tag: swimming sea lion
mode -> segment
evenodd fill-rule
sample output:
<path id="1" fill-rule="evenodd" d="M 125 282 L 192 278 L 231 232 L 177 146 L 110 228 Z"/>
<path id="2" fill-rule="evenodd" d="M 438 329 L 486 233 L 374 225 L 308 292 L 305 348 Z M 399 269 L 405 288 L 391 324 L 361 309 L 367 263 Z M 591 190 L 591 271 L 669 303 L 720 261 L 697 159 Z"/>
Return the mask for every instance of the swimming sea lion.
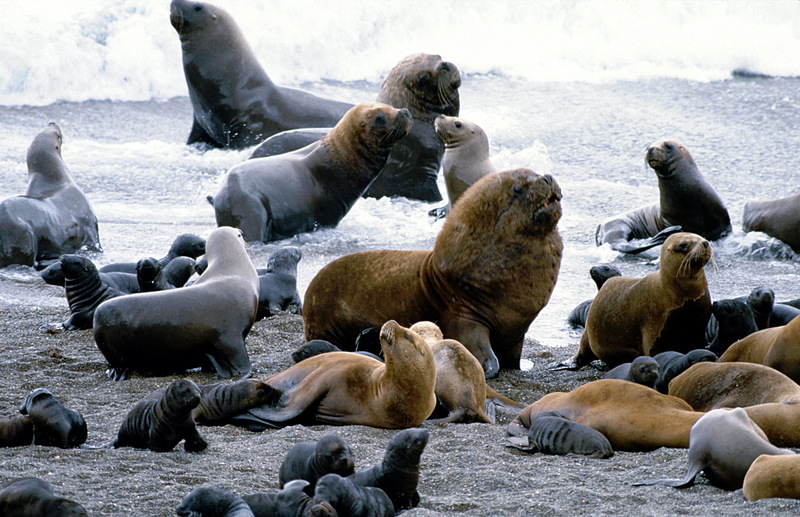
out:
<path id="1" fill-rule="evenodd" d="M 719 359 L 713 352 L 703 349 L 697 349 L 684 354 L 673 351 L 662 352 L 653 356 L 659 367 L 658 376 L 654 387 L 658 391 L 665 394 L 669 392 L 669 384 L 671 380 L 682 373 L 694 364 L 701 362 L 715 362 Z"/>
<path id="2" fill-rule="evenodd" d="M 88 517 L 87 511 L 78 503 L 68 499 L 55 496 L 52 485 L 42 479 L 31 477 L 23 477 L 11 479 L 0 485 L 0 515 L 7 517 Z"/>
<path id="3" fill-rule="evenodd" d="M 138 402 L 125 417 L 119 430 L 117 438 L 113 444 L 114 448 L 125 447 L 144 448 L 159 452 L 169 452 L 181 441 L 185 440 L 184 447 L 187 452 L 198 452 L 206 449 L 207 443 L 197 430 L 191 411 L 200 403 L 200 390 L 192 380 L 181 379 L 171 383 L 167 388 L 150 394 Z"/>
<path id="4" fill-rule="evenodd" d="M 329 473 L 334 473 L 345 477 L 354 473 L 354 461 L 350 448 L 342 438 L 335 434 L 327 434 L 315 442 L 301 442 L 294 445 L 284 458 L 279 470 L 279 483 L 283 489 L 291 480 L 302 479 L 309 483 L 304 490 L 308 495 L 313 495 L 317 480 Z"/>
<path id="5" fill-rule="evenodd" d="M 603 378 L 628 380 L 648 387 L 653 388 L 659 376 L 659 364 L 654 358 L 647 356 L 639 356 L 629 363 L 625 363 L 617 366 L 606 373 Z"/>
<path id="6" fill-rule="evenodd" d="M 254 517 L 254 514 L 244 499 L 229 491 L 218 487 L 202 486 L 196 488 L 183 498 L 179 506 L 175 509 L 176 515 L 183 517 Z"/>
<path id="7" fill-rule="evenodd" d="M 66 330 L 83 330 L 91 328 L 95 311 L 101 303 L 124 294 L 116 289 L 104 283 L 101 279 L 100 275 L 92 261 L 84 257 L 66 254 L 60 258 L 61 268 L 65 278 L 64 286 L 71 315 L 62 325 Z"/>
<path id="8" fill-rule="evenodd" d="M 29 392 L 18 411 L 24 415 L 28 415 L 33 425 L 33 441 L 34 445 L 52 446 L 64 449 L 77 447 L 87 441 L 87 426 L 83 417 L 78 411 L 64 407 L 59 400 L 54 397 L 51 392 L 44 388 L 37 388 Z"/>
<path id="9" fill-rule="evenodd" d="M 141 293 L 167 290 L 176 288 L 167 282 L 164 276 L 163 268 L 159 261 L 151 257 L 146 257 L 138 261 L 136 268 L 137 279 L 139 286 L 139 290 Z"/>
<path id="10" fill-rule="evenodd" d="M 267 271 L 259 274 L 259 298 L 257 320 L 286 311 L 296 314 L 302 313 L 302 302 L 297 289 L 297 265 L 302 256 L 300 249 L 294 246 L 287 246 L 278 249 L 269 256 Z"/>
<path id="11" fill-rule="evenodd" d="M 289 129 L 305 127 L 332 127 L 351 108 L 351 104 L 321 98 L 306 92 L 275 85 L 262 68 L 233 18 L 225 10 L 210 4 L 187 0 L 172 0 L 170 7 L 170 21 L 180 37 L 183 59 L 183 67 L 194 114 L 193 125 L 186 144 L 203 143 L 213 147 L 241 149 L 258 143 L 273 134 Z"/>
<path id="12" fill-rule="evenodd" d="M 716 240 L 731 232 L 730 216 L 720 197 L 699 171 L 693 158 L 683 145 L 674 141 L 657 141 L 647 148 L 645 160 L 657 175 L 660 194 L 660 203 L 638 209 L 609 219 L 599 225 L 596 232 L 596 244 L 609 243 L 613 249 L 627 253 L 638 253 L 663 242 L 670 231 L 683 231 L 697 234 L 709 240 Z M 636 246 L 628 242 L 637 239 L 647 239 L 642 245 Z"/>
<path id="13" fill-rule="evenodd" d="M 556 226 L 561 216 L 561 193 L 556 181 L 549 175 L 540 176 L 529 169 L 517 169 L 488 175 L 469 188 L 449 213 L 432 250 L 407 251 L 379 250 L 355 253 L 336 259 L 320 270 L 311 282 L 305 294 L 303 314 L 307 340 L 324 339 L 346 350 L 352 350 L 356 338 L 364 329 L 381 325 L 382 320 L 395 319 L 405 325 L 427 320 L 437 322 L 445 337 L 460 342 L 480 361 L 487 377 L 496 377 L 500 367 L 518 369 L 525 332 L 549 299 L 558 276 L 563 248 Z M 359 285 L 359 289 L 344 289 L 344 285 Z"/>
<path id="14" fill-rule="evenodd" d="M 240 231 L 232 228 L 224 227 L 212 231 L 208 238 L 207 247 L 209 267 L 192 286 L 176 289 L 118 297 L 102 303 L 95 312 L 93 328 L 95 341 L 109 364 L 109 377 L 116 380 L 125 378 L 129 369 L 147 374 L 160 375 L 181 372 L 194 367 L 212 365 L 220 377 L 227 378 L 250 375 L 251 367 L 244 341 L 255 319 L 258 299 L 258 279 Z"/>
<path id="15" fill-rule="evenodd" d="M 608 458 L 614 455 L 613 449 L 607 438 L 600 432 L 590 427 L 569 420 L 557 411 L 543 411 L 534 417 L 529 428 L 527 437 L 528 445 L 517 445 L 512 439 L 509 444 L 527 452 L 541 452 L 547 454 L 562 455 L 575 454 L 598 458 Z"/>
<path id="16" fill-rule="evenodd" d="M 26 415 L 20 415 L 7 418 L 0 418 L 0 447 L 15 447 L 33 444 L 33 423 L 30 417 Z"/>
<path id="17" fill-rule="evenodd" d="M 687 300 L 695 300 L 705 295 L 707 283 L 703 267 L 711 257 L 711 248 L 708 241 L 696 234 L 682 232 L 669 236 L 662 247 L 660 255 L 660 269 L 642 278 L 616 277 L 607 280 L 594 299 L 587 317 L 586 328 L 581 337 L 578 353 L 573 360 L 578 367 L 588 364 L 596 357 L 612 367 L 632 360 L 641 355 L 650 355 L 671 311 L 683 306 Z"/>
<path id="18" fill-rule="evenodd" d="M 324 476 L 319 480 L 316 486 L 313 501 L 308 510 L 308 515 L 315 515 L 317 506 L 321 504 L 326 511 L 329 504 L 338 515 L 345 515 L 349 517 L 393 517 L 395 513 L 395 507 L 385 492 L 379 488 L 358 485 L 349 479 L 332 473 Z"/>
<path id="19" fill-rule="evenodd" d="M 16 264 L 45 267 L 44 261 L 53 260 L 66 253 L 74 253 L 82 248 L 101 252 L 97 220 L 92 208 L 82 190 L 77 186 L 61 156 L 62 132 L 58 125 L 51 122 L 47 127 L 36 135 L 27 152 L 28 184 L 25 194 L 8 198 L 0 202 L 0 267 Z"/>
<path id="20" fill-rule="evenodd" d="M 763 454 L 755 459 L 745 475 L 743 485 L 743 493 L 749 502 L 764 498 L 783 498 L 800 499 L 800 458 L 796 455 L 777 455 Z"/>
<path id="21" fill-rule="evenodd" d="M 621 276 L 619 269 L 609 264 L 604 264 L 590 267 L 590 276 L 599 290 L 608 278 Z M 568 316 L 567 323 L 574 328 L 584 327 L 592 299 L 582 302 L 573 309 Z"/>
<path id="22" fill-rule="evenodd" d="M 170 262 L 179 257 L 187 257 L 195 259 L 204 254 L 206 242 L 202 237 L 189 233 L 178 235 L 175 239 L 174 239 L 166 255 L 159 260 L 162 266 L 166 268 Z M 108 264 L 101 267 L 99 272 L 117 272 L 136 273 L 136 262 L 121 262 Z"/>
<path id="23" fill-rule="evenodd" d="M 192 418 L 199 424 L 212 426 L 225 425 L 229 423 L 236 424 L 238 414 L 251 408 L 270 402 L 276 395 L 275 391 L 263 381 L 255 379 L 244 379 L 234 382 L 199 385 L 200 393 L 200 402 L 192 411 Z"/>
<path id="24" fill-rule="evenodd" d="M 250 242 L 259 241 L 268 242 L 287 238 L 297 234 L 336 226 L 383 168 L 392 147 L 401 138 L 407 134 L 412 125 L 411 115 L 407 109 L 397 109 L 382 103 L 358 104 L 349 110 L 334 128 L 320 141 L 292 153 L 244 161 L 230 169 L 219 192 L 213 199 L 217 226 L 229 225 L 242 229 L 245 239 Z"/>
<path id="25" fill-rule="evenodd" d="M 732 344 L 720 357 L 720 362 L 747 362 L 761 364 L 771 367 L 783 373 L 796 382 L 800 382 L 800 322 L 800 318 L 795 318 L 784 326 L 765 329 L 751 334 Z"/>
<path id="26" fill-rule="evenodd" d="M 800 218 L 800 193 L 790 196 L 774 200 L 750 201 L 745 204 L 743 215 L 742 227 L 745 232 L 759 231 L 780 240 L 791 247 L 795 253 L 800 253 L 800 233 L 796 223 Z"/>

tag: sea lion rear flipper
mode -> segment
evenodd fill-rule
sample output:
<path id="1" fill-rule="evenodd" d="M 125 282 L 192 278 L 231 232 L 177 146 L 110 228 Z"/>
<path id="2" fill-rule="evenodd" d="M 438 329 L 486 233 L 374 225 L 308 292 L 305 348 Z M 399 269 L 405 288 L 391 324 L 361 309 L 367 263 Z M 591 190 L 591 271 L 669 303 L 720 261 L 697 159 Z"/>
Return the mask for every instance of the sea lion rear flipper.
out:
<path id="1" fill-rule="evenodd" d="M 687 488 L 694 485 L 696 477 L 703 468 L 696 465 L 694 468 L 690 467 L 687 471 L 685 477 L 681 479 L 654 479 L 633 483 L 632 486 L 660 485 L 664 485 L 676 488 Z"/>
<path id="2" fill-rule="evenodd" d="M 109 379 L 113 381 L 119 381 L 126 380 L 130 371 L 129 369 L 123 368 L 109 368 L 106 370 L 106 374 Z"/>
<path id="3" fill-rule="evenodd" d="M 611 243 L 611 248 L 622 253 L 635 254 L 640 253 L 647 250 L 664 243 L 669 236 L 682 230 L 682 226 L 670 226 L 660 231 L 655 235 L 646 239 L 624 242 L 617 242 Z"/>
<path id="4" fill-rule="evenodd" d="M 484 411 L 487 417 L 490 421 L 489 423 L 496 423 L 496 410 L 494 400 L 490 399 L 486 399 L 485 402 Z"/>
<path id="5" fill-rule="evenodd" d="M 503 445 L 507 447 L 512 447 L 520 450 L 526 452 L 533 453 L 538 452 L 538 448 L 530 441 L 527 435 L 522 436 L 513 436 L 509 437 L 507 442 L 503 442 Z"/>
<path id="6" fill-rule="evenodd" d="M 524 409 L 526 405 L 513 400 L 497 392 L 488 385 L 486 387 L 486 396 L 487 402 L 490 402 L 494 405 L 498 405 L 508 409 Z"/>

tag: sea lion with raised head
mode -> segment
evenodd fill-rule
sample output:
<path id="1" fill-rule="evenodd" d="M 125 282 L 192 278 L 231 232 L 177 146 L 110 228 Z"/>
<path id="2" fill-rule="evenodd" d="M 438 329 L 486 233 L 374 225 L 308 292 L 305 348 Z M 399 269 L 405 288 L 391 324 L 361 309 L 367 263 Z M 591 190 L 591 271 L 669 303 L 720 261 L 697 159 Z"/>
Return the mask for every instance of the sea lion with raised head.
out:
<path id="1" fill-rule="evenodd" d="M 178 236 L 174 239 L 166 255 L 158 260 L 165 269 L 171 262 L 179 257 L 187 257 L 192 259 L 196 259 L 205 253 L 206 240 L 196 234 L 186 233 Z M 107 264 L 98 269 L 101 272 L 123 272 L 135 274 L 137 262 L 121 262 L 115 263 Z"/>
<path id="2" fill-rule="evenodd" d="M 42 270 L 51 261 L 66 253 L 74 253 L 83 248 L 101 252 L 97 219 L 87 198 L 74 181 L 61 155 L 63 136 L 59 126 L 52 122 L 35 136 L 27 151 L 28 184 L 25 194 L 8 198 L 0 202 L 0 268 L 15 264 L 35 266 Z"/>
<path id="3" fill-rule="evenodd" d="M 287 311 L 294 314 L 300 314 L 302 310 L 302 302 L 297 289 L 297 266 L 302 256 L 300 248 L 293 246 L 287 246 L 278 249 L 269 256 L 267 269 L 263 274 L 259 271 L 259 298 L 257 320 Z"/>
<path id="4" fill-rule="evenodd" d="M 78 503 L 69 499 L 55 496 L 52 485 L 41 479 L 32 477 L 12 478 L 0 486 L 0 515 L 7 517 L 88 517 L 88 512 Z"/>
<path id="5" fill-rule="evenodd" d="M 95 342 L 109 364 L 109 377 L 116 380 L 124 379 L 130 369 L 153 376 L 180 372 L 196 367 L 212 367 L 221 378 L 247 377 L 252 369 L 245 345 L 245 339 L 255 320 L 258 300 L 258 276 L 249 256 L 241 232 L 232 228 L 224 227 L 213 230 L 207 241 L 208 268 L 193 285 L 177 289 L 123 296 L 106 301 L 96 308 L 93 325 Z"/>
<path id="6" fill-rule="evenodd" d="M 707 347 L 710 351 L 717 355 L 724 353 L 731 344 L 753 333 L 758 331 L 752 310 L 745 302 L 733 299 L 724 299 L 713 302 L 712 307 L 712 315 L 707 325 L 706 335 Z"/>
<path id="7" fill-rule="evenodd" d="M 469 189 L 449 213 L 431 251 L 378 250 L 355 253 L 334 260 L 319 271 L 306 290 L 303 312 L 306 340 L 324 339 L 346 350 L 352 350 L 357 336 L 366 328 L 379 326 L 386 319 L 397 319 L 401 324 L 410 325 L 418 321 L 436 321 L 445 337 L 460 342 L 480 361 L 487 378 L 496 376 L 500 368 L 519 368 L 524 336 L 530 325 L 549 300 L 559 272 L 563 246 L 556 225 L 561 216 L 561 191 L 555 179 L 548 175 L 541 176 L 529 169 L 515 169 L 485 176 Z M 343 289 L 347 285 L 360 285 L 359 289 Z"/>
<path id="8" fill-rule="evenodd" d="M 146 257 L 138 261 L 136 267 L 137 280 L 139 285 L 139 292 L 144 293 L 174 289 L 175 287 L 167 282 L 164 275 L 163 267 L 159 261 L 151 257 Z"/>
<path id="9" fill-rule="evenodd" d="M 118 272 L 114 272 L 104 273 L 100 272 L 99 275 L 101 282 L 109 287 L 117 290 L 124 294 L 130 294 L 139 292 L 138 282 L 135 274 Z M 44 282 L 50 285 L 65 287 L 65 277 L 62 266 L 61 260 L 54 262 L 41 271 L 40 275 Z"/>
<path id="10" fill-rule="evenodd" d="M 67 408 L 45 388 L 37 388 L 29 392 L 18 411 L 24 415 L 28 415 L 33 425 L 33 441 L 34 445 L 52 446 L 64 449 L 78 447 L 87 441 L 87 426 L 83 417 L 78 411 Z"/>
<path id="11" fill-rule="evenodd" d="M 731 227 L 728 211 L 718 194 L 699 171 L 695 162 L 686 147 L 675 141 L 664 140 L 655 142 L 647 147 L 645 160 L 657 175 L 660 197 L 659 202 L 609 219 L 599 225 L 596 232 L 596 244 L 609 243 L 613 249 L 626 253 L 638 253 L 662 243 L 669 234 L 678 231 L 695 233 L 709 240 L 716 240 L 730 233 Z M 640 239 L 645 240 L 638 244 L 629 242 Z"/>
<path id="12" fill-rule="evenodd" d="M 300 233 L 335 227 L 381 171 L 394 144 L 407 134 L 413 123 L 408 110 L 394 108 L 384 103 L 371 103 L 354 106 L 323 139 L 295 152 L 245 161 L 231 168 L 227 173 L 220 190 L 213 200 L 217 224 L 240 228 L 248 242 L 267 242 L 284 239 Z"/>
<path id="13" fill-rule="evenodd" d="M 342 438 L 335 434 L 327 434 L 315 442 L 301 442 L 294 445 L 283 459 L 279 469 L 279 483 L 283 489 L 291 480 L 302 479 L 309 483 L 304 490 L 309 496 L 313 495 L 317 480 L 326 474 L 333 473 L 346 477 L 354 473 L 354 461 L 350 448 Z"/>

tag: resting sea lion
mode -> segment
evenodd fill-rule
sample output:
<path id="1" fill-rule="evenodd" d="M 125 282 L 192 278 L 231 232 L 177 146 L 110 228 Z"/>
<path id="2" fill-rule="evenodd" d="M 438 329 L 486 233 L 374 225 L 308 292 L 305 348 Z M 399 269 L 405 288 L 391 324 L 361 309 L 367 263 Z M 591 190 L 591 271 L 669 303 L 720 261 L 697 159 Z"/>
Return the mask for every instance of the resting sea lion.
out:
<path id="1" fill-rule="evenodd" d="M 0 418 L 0 447 L 15 447 L 33 444 L 33 424 L 31 419 L 26 415 L 21 415 L 8 418 Z"/>
<path id="2" fill-rule="evenodd" d="M 200 402 L 192 411 L 192 418 L 198 423 L 204 425 L 225 425 L 229 423 L 237 424 L 237 415 L 253 407 L 270 402 L 276 395 L 274 390 L 261 380 L 253 379 L 244 379 L 234 382 L 224 383 L 206 384 L 198 386 L 200 390 Z"/>
<path id="3" fill-rule="evenodd" d="M 306 340 L 325 339 L 345 350 L 352 349 L 356 338 L 365 328 L 380 326 L 386 319 L 396 319 L 405 326 L 425 320 L 437 322 L 445 337 L 460 342 L 480 361 L 487 377 L 496 377 L 500 367 L 518 369 L 525 332 L 549 299 L 557 278 L 562 255 L 562 244 L 556 225 L 561 216 L 561 192 L 555 180 L 549 175 L 540 176 L 529 169 L 515 169 L 485 176 L 469 189 L 449 213 L 432 250 L 409 251 L 379 250 L 354 253 L 332 261 L 318 272 L 306 290 L 303 312 Z M 344 285 L 360 285 L 359 289 L 344 289 Z"/>
<path id="4" fill-rule="evenodd" d="M 167 290 L 176 288 L 168 283 L 164 276 L 163 268 L 158 260 L 152 257 L 148 257 L 138 260 L 136 268 L 137 279 L 139 286 L 139 291 L 143 293 Z"/>
<path id="5" fill-rule="evenodd" d="M 546 454 L 562 455 L 575 454 L 598 458 L 608 458 L 614 455 L 613 449 L 607 438 L 600 432 L 590 427 L 572 422 L 557 411 L 544 411 L 534 416 L 527 436 L 528 446 L 517 445 L 513 440 L 508 444 L 527 452 L 535 452 L 539 451 Z"/>
<path id="6" fill-rule="evenodd" d="M 125 294 L 108 285 L 102 281 L 95 265 L 87 258 L 70 254 L 61 256 L 60 263 L 65 279 L 64 285 L 71 316 L 61 325 L 67 330 L 83 330 L 91 328 L 95 311 L 102 302 Z"/>
<path id="7" fill-rule="evenodd" d="M 342 438 L 335 434 L 329 434 L 322 437 L 316 442 L 301 442 L 294 445 L 284 458 L 279 470 L 279 483 L 283 489 L 291 480 L 302 479 L 309 483 L 304 490 L 308 495 L 313 495 L 317 480 L 329 473 L 333 473 L 343 476 L 348 476 L 354 473 L 354 461 L 350 448 Z"/>
<path id="8" fill-rule="evenodd" d="M 316 515 L 318 506 L 322 506 L 322 511 L 327 512 L 328 505 L 334 509 L 336 514 L 351 517 L 393 517 L 395 513 L 395 507 L 385 492 L 379 488 L 356 485 L 350 479 L 342 477 L 337 474 L 327 474 L 320 479 L 316 486 L 313 501 L 308 510 L 308 515 Z"/>
<path id="9" fill-rule="evenodd" d="M 200 391 L 195 383 L 187 379 L 181 379 L 171 383 L 167 388 L 150 394 L 137 403 L 124 419 L 118 433 L 118 437 L 113 444 L 114 448 L 125 447 L 144 448 L 159 452 L 169 452 L 181 441 L 185 440 L 184 447 L 187 452 L 198 452 L 206 449 L 207 443 L 197 430 L 192 414 L 193 409 L 197 407 L 200 401 Z"/>
<path id="10" fill-rule="evenodd" d="M 78 503 L 68 499 L 55 496 L 51 484 L 43 480 L 32 477 L 24 477 L 8 480 L 0 486 L 0 515 L 7 517 L 88 517 L 87 511 Z"/>
<path id="11" fill-rule="evenodd" d="M 217 487 L 204 486 L 196 488 L 185 497 L 175 511 L 177 516 L 186 517 L 255 517 L 253 512 L 243 498 L 227 490 Z"/>
<path id="12" fill-rule="evenodd" d="M 262 68 L 233 18 L 224 10 L 210 4 L 187 0 L 172 0 L 170 7 L 170 21 L 180 37 L 183 59 L 183 67 L 194 114 L 193 125 L 186 144 L 203 143 L 213 147 L 241 149 L 256 144 L 269 136 L 284 130 L 303 127 L 329 127 L 335 125 L 352 104 L 324 99 L 303 91 L 278 86 L 273 83 Z"/>
<path id="13" fill-rule="evenodd" d="M 800 218 L 800 193 L 790 196 L 774 200 L 758 201 L 752 201 L 745 203 L 742 225 L 744 232 L 759 231 L 778 239 L 791 247 L 795 253 L 800 253 L 800 231 L 796 223 Z"/>
<path id="14" fill-rule="evenodd" d="M 763 454 L 780 455 L 794 455 L 793 451 L 776 447 L 770 443 L 763 431 L 754 423 L 742 408 L 716 409 L 704 414 L 693 426 L 690 433 L 689 462 L 685 476 L 681 479 L 665 479 L 640 482 L 634 485 L 645 485 L 660 484 L 680 488 L 692 486 L 697 475 L 702 471 L 712 485 L 728 490 L 735 490 L 741 488 L 747 471 L 758 456 Z"/>
<path id="15" fill-rule="evenodd" d="M 573 361 L 579 367 L 588 364 L 596 357 L 612 367 L 632 360 L 641 355 L 650 355 L 670 313 L 683 305 L 686 301 L 700 298 L 706 293 L 707 283 L 703 267 L 711 257 L 711 249 L 708 241 L 696 234 L 681 232 L 670 236 L 665 242 L 660 252 L 660 269 L 642 278 L 614 277 L 605 282 L 592 303 L 587 317 L 586 328 L 581 337 L 579 349 Z"/>
<path id="16" fill-rule="evenodd" d="M 297 265 L 302 256 L 300 249 L 294 246 L 281 247 L 271 254 L 268 263 L 267 271 L 259 274 L 259 298 L 257 320 L 286 311 L 296 314 L 302 313 L 302 302 L 297 289 Z"/>
<path id="17" fill-rule="evenodd" d="M 590 267 L 590 276 L 595 283 L 599 291 L 605 281 L 612 277 L 621 276 L 619 269 L 609 264 Z M 573 309 L 568 316 L 567 323 L 574 328 L 584 327 L 592 299 L 582 302 Z"/>
<path id="18" fill-rule="evenodd" d="M 250 375 L 251 367 L 244 341 L 255 319 L 258 297 L 258 278 L 245 246 L 241 233 L 236 229 L 224 227 L 212 231 L 207 241 L 208 268 L 191 287 L 118 297 L 102 303 L 95 312 L 93 328 L 95 341 L 109 364 L 109 376 L 113 379 L 124 379 L 129 369 L 149 374 L 160 375 L 181 372 L 194 367 L 212 365 L 220 377 L 226 378 Z"/>
<path id="19" fill-rule="evenodd" d="M 800 499 L 800 458 L 796 455 L 779 455 L 761 454 L 752 464 L 745 475 L 743 485 L 743 492 L 748 501 L 753 501 L 764 498 L 783 498 Z"/>
<path id="20" fill-rule="evenodd" d="M 287 483 L 277 494 L 259 493 L 242 496 L 252 511 L 255 517 L 307 517 L 309 514 L 307 510 L 312 503 L 312 498 L 303 491 L 310 484 L 304 480 L 298 479 Z M 321 517 L 326 516 L 337 517 L 331 506 L 326 507 L 320 504 L 315 508 L 316 513 L 315 517 Z"/>
<path id="21" fill-rule="evenodd" d="M 296 351 L 292 353 L 292 358 L 295 363 L 298 363 L 304 359 L 325 353 L 334 352 L 341 352 L 342 350 L 338 347 L 327 341 L 323 340 L 312 340 L 300 346 Z"/>
<path id="22" fill-rule="evenodd" d="M 654 388 L 659 375 L 659 364 L 654 358 L 647 356 L 639 356 L 629 363 L 625 363 L 617 366 L 612 369 L 605 374 L 603 378 L 612 379 L 619 379 L 631 381 L 651 388 Z"/>
<path id="23" fill-rule="evenodd" d="M 408 110 L 394 108 L 381 102 L 354 106 L 323 139 L 295 152 L 270 157 L 248 160 L 235 166 L 229 170 L 219 192 L 213 200 L 217 226 L 227 225 L 241 228 L 246 240 L 268 242 L 287 238 L 297 234 L 336 226 L 382 169 L 393 145 L 410 131 L 412 121 Z"/>
<path id="24" fill-rule="evenodd" d="M 761 364 L 771 367 L 783 373 L 796 382 L 800 382 L 800 318 L 795 318 L 784 326 L 766 329 L 755 332 L 732 344 L 720 357 L 720 362 L 747 362 Z"/>
<path id="25" fill-rule="evenodd" d="M 83 248 L 101 252 L 97 220 L 92 208 L 84 194 L 74 181 L 61 156 L 62 132 L 58 125 L 51 122 L 47 127 L 36 135 L 27 152 L 28 184 L 25 194 L 8 198 L 0 202 L 0 268 L 15 264 L 45 267 L 44 261 L 53 260 L 66 253 L 73 253 Z"/>
<path id="26" fill-rule="evenodd" d="M 169 261 L 167 265 L 163 267 L 163 275 L 166 281 L 171 285 L 175 287 L 183 287 L 195 272 L 195 266 L 196 262 L 193 258 L 185 256 L 179 256 Z"/>
<path id="27" fill-rule="evenodd" d="M 166 255 L 158 260 L 165 269 L 170 262 L 179 257 L 187 257 L 195 259 L 204 254 L 206 242 L 203 238 L 194 234 L 188 233 L 180 235 L 174 239 Z M 100 272 L 123 272 L 135 274 L 137 262 L 123 262 L 108 264 L 99 268 Z"/>
<path id="28" fill-rule="evenodd" d="M 720 356 L 734 342 L 758 331 L 752 310 L 747 304 L 738 300 L 729 299 L 712 302 L 712 316 L 709 320 L 706 333 L 707 348 L 715 354 Z"/>
<path id="29" fill-rule="evenodd" d="M 699 362 L 716 362 L 718 359 L 714 353 L 708 350 L 701 349 L 697 349 L 684 354 L 673 351 L 662 352 L 653 356 L 659 367 L 658 376 L 655 385 L 655 389 L 662 393 L 668 393 L 670 381 L 693 365 Z"/>
<path id="30" fill-rule="evenodd" d="M 709 240 L 716 240 L 731 232 L 730 217 L 724 204 L 716 192 L 699 171 L 693 158 L 683 145 L 674 141 L 659 141 L 650 145 L 646 152 L 646 161 L 657 175 L 661 202 L 607 220 L 599 225 L 596 232 L 596 244 L 609 243 L 613 249 L 627 253 L 638 253 L 664 242 L 664 238 L 671 232 L 680 230 L 697 234 Z M 633 245 L 628 242 L 637 239 L 647 239 L 640 245 Z"/>
<path id="31" fill-rule="evenodd" d="M 87 436 L 87 425 L 82 415 L 77 411 L 64 407 L 59 400 L 54 397 L 51 392 L 43 388 L 37 388 L 28 393 L 25 400 L 19 408 L 19 412 L 24 415 L 28 415 L 33 425 L 33 441 L 34 445 L 52 446 L 64 449 L 76 447 L 86 442 Z"/>

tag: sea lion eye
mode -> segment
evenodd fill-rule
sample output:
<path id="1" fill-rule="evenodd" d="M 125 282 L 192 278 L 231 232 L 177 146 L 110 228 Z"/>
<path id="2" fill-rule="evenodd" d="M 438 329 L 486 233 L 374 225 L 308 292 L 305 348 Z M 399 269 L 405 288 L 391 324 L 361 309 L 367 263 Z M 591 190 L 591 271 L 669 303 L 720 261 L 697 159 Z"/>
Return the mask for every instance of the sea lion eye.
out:
<path id="1" fill-rule="evenodd" d="M 522 195 L 524 191 L 523 187 L 517 186 L 513 188 L 514 196 L 514 197 L 518 197 Z"/>
<path id="2" fill-rule="evenodd" d="M 384 114 L 383 113 L 379 113 L 375 118 L 375 125 L 378 126 L 385 126 L 386 122 L 386 118 Z"/>
<path id="3" fill-rule="evenodd" d="M 676 246 L 675 246 L 674 250 L 677 252 L 685 252 L 689 246 L 687 242 L 681 242 L 681 243 Z"/>
<path id="4" fill-rule="evenodd" d="M 203 10 L 203 6 L 198 4 L 194 6 L 194 10 L 195 12 L 199 12 Z"/>
<path id="5" fill-rule="evenodd" d="M 463 124 L 460 121 L 456 121 L 454 125 L 455 125 L 456 128 L 461 128 Z"/>

